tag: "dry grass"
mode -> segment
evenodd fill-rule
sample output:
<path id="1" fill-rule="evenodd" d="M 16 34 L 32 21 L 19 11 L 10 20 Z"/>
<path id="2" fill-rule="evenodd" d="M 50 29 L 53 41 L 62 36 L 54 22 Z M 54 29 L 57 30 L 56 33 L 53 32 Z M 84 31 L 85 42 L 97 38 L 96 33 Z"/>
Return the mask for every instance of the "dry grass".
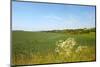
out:
<path id="1" fill-rule="evenodd" d="M 13 64 L 17 65 L 32 64 L 40 64 L 53 63 L 57 63 L 68 62 L 72 62 L 87 61 L 91 61 L 95 60 L 95 47 L 91 46 L 84 46 L 78 45 L 76 41 L 74 40 L 76 39 L 70 38 L 67 39 L 63 41 L 64 40 L 61 40 L 57 41 L 55 51 L 53 52 L 49 51 L 48 53 L 44 55 L 40 53 L 39 52 L 34 55 L 35 54 L 31 53 L 28 55 L 23 54 L 15 55 L 13 57 L 13 61 L 12 59 Z"/>

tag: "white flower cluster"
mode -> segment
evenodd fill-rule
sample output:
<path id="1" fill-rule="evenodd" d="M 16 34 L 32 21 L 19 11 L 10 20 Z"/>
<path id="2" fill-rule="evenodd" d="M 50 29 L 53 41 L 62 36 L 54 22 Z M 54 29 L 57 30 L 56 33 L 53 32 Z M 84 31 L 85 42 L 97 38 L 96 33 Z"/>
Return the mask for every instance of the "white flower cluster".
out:
<path id="1" fill-rule="evenodd" d="M 56 46 L 55 51 L 56 52 L 61 55 L 62 54 L 67 55 L 65 56 L 70 56 L 70 54 L 71 54 L 73 49 L 76 44 L 77 46 L 75 39 L 73 38 L 69 38 L 64 41 L 65 40 L 59 40 L 56 44 L 57 48 Z"/>

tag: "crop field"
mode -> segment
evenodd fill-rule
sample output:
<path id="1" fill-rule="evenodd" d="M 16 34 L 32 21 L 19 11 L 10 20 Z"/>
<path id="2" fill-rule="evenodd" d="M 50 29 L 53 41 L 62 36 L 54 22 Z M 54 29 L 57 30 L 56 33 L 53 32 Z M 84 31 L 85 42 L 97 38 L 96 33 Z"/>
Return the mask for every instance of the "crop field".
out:
<path id="1" fill-rule="evenodd" d="M 25 65 L 32 64 L 38 64 L 55 63 L 73 62 L 88 61 L 95 61 L 96 59 L 95 53 L 96 42 L 95 32 L 86 33 L 78 34 L 71 34 L 55 32 L 39 32 L 23 31 L 13 31 L 12 34 L 12 64 L 17 65 L 22 65 L 27 64 Z"/>

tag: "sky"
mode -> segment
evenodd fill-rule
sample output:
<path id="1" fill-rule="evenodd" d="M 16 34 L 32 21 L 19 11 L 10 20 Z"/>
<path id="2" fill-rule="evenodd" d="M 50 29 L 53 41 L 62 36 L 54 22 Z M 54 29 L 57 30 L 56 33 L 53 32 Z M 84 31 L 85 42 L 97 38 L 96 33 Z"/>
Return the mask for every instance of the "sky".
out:
<path id="1" fill-rule="evenodd" d="M 54 30 L 70 29 L 86 28 L 91 28 L 95 27 L 95 6 L 87 6 L 73 5 L 65 4 L 67 5 L 63 4 L 53 4 L 41 3 L 25 2 L 19 2 L 13 1 L 12 4 L 12 30 L 18 30 L 33 31 L 39 31 Z"/>

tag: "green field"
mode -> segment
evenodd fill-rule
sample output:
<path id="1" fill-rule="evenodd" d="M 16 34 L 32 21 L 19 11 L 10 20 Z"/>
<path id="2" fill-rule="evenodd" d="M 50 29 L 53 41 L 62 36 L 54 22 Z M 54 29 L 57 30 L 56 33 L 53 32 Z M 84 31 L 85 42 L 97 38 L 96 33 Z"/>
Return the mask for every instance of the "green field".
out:
<path id="1" fill-rule="evenodd" d="M 65 33 L 49 32 L 37 32 L 21 31 L 13 31 L 12 34 L 12 64 L 16 65 L 33 64 L 39 64 L 50 63 L 54 63 L 71 62 L 88 61 L 94 61 L 96 60 L 95 53 L 95 45 L 96 47 L 95 38 L 96 40 L 95 36 L 95 32 L 86 33 L 80 34 L 69 34 Z M 55 48 L 57 47 L 56 44 L 59 40 L 64 41 L 69 38 L 73 38 L 75 41 L 76 46 L 74 46 L 74 47 L 71 51 L 71 52 L 70 56 L 68 56 L 64 53 L 62 51 L 62 54 L 55 52 Z M 83 46 L 83 47 L 85 46 L 86 48 L 82 48 L 82 50 L 77 52 L 75 52 L 78 48 L 79 46 Z"/>

